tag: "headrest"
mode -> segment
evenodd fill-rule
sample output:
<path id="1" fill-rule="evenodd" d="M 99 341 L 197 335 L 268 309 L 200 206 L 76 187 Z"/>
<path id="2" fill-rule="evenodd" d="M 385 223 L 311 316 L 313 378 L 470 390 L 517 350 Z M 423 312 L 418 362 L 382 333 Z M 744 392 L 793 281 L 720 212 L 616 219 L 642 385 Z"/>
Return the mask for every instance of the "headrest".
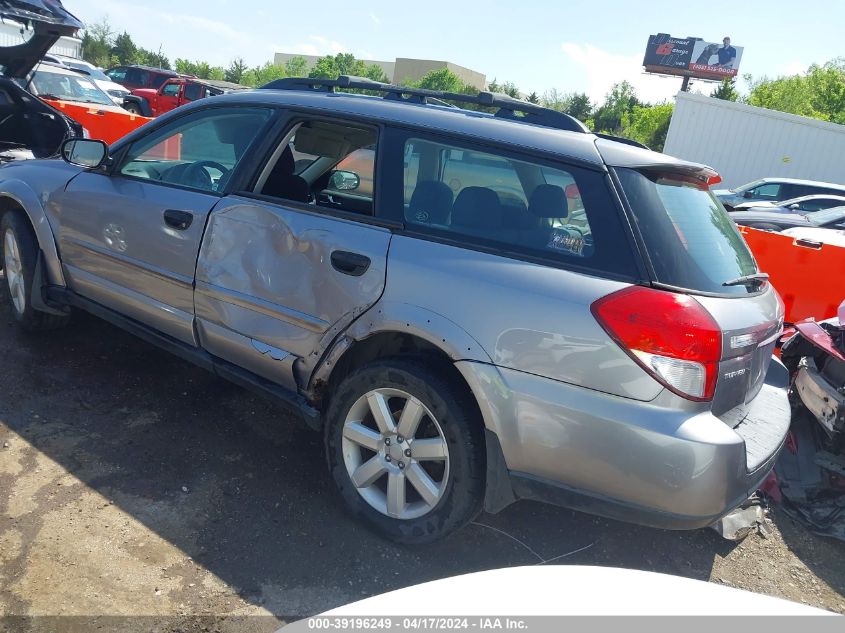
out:
<path id="1" fill-rule="evenodd" d="M 447 224 L 451 210 L 454 196 L 452 191 L 445 183 L 438 181 L 419 181 L 415 187 L 409 203 L 409 221 L 430 224 Z"/>
<path id="2" fill-rule="evenodd" d="M 497 229 L 501 227 L 503 220 L 503 209 L 496 193 L 492 189 L 474 186 L 463 188 L 455 200 L 452 210 L 451 221 L 451 226 L 455 226 L 471 228 L 486 228 Z"/>
<path id="3" fill-rule="evenodd" d="M 566 218 L 568 215 L 568 205 L 564 189 L 560 186 L 548 184 L 541 184 L 536 187 L 532 193 L 529 201 L 528 210 L 531 215 L 541 218 Z"/>

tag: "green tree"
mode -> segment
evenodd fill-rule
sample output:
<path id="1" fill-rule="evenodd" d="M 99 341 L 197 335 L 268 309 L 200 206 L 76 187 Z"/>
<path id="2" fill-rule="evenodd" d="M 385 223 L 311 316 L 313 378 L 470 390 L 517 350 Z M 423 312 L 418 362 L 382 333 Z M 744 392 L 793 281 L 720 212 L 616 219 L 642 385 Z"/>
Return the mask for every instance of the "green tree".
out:
<path id="1" fill-rule="evenodd" d="M 593 110 L 593 105 L 589 97 L 586 93 L 573 93 L 569 99 L 569 103 L 565 110 L 566 113 L 584 122 L 591 117 Z"/>
<path id="2" fill-rule="evenodd" d="M 807 72 L 806 81 L 808 90 L 811 96 L 811 104 L 814 110 L 819 113 L 826 120 L 840 124 L 845 123 L 845 58 L 838 58 L 828 62 L 822 66 L 812 65 Z"/>
<path id="3" fill-rule="evenodd" d="M 716 88 L 714 88 L 710 95 L 711 97 L 729 101 L 738 101 L 739 95 L 735 87 L 735 78 L 724 78 Z"/>
<path id="4" fill-rule="evenodd" d="M 411 87 L 457 93 L 461 93 L 465 86 L 461 79 L 457 75 L 445 68 L 441 69 L 430 71 L 419 80 L 415 82 L 406 81 L 401 85 L 407 85 Z"/>
<path id="5" fill-rule="evenodd" d="M 749 81 L 751 89 L 745 103 L 756 106 L 809 117 L 822 118 L 821 114 L 814 109 L 812 96 L 809 92 L 806 77 L 801 74 L 773 79 L 763 78 L 756 81 Z"/>
<path id="6" fill-rule="evenodd" d="M 669 103 L 664 103 L 651 106 L 634 106 L 631 112 L 623 114 L 620 135 L 641 142 L 656 151 L 662 151 L 666 138 L 673 111 L 673 105 Z"/>
<path id="7" fill-rule="evenodd" d="M 542 105 L 547 108 L 553 109 L 559 111 L 564 112 L 569 106 L 571 98 L 569 94 L 560 92 L 556 88 L 552 88 L 543 93 L 541 100 Z"/>
<path id="8" fill-rule="evenodd" d="M 99 22 L 91 24 L 84 32 L 82 36 L 82 51 L 83 59 L 95 65 L 107 68 L 116 64 L 117 60 L 113 59 L 111 51 L 114 37 L 114 33 L 108 21 L 108 18 L 104 18 Z"/>
<path id="9" fill-rule="evenodd" d="M 242 79 L 248 68 L 243 58 L 238 57 L 233 60 L 225 71 L 224 78 L 227 81 L 240 84 Z"/>
<path id="10" fill-rule="evenodd" d="M 540 103 L 540 99 L 536 92 L 531 91 L 533 92 L 527 96 L 527 101 L 533 104 L 538 104 Z"/>
<path id="11" fill-rule="evenodd" d="M 607 95 L 603 104 L 593 112 L 593 117 L 596 131 L 618 134 L 621 129 L 624 116 L 633 112 L 635 106 L 644 105 L 638 99 L 632 85 L 626 81 L 614 85 Z"/>
<path id="12" fill-rule="evenodd" d="M 141 59 L 138 48 L 132 39 L 128 32 L 124 31 L 114 39 L 114 43 L 112 48 L 111 53 L 118 61 L 122 65 L 128 65 L 141 63 Z"/>
<path id="13" fill-rule="evenodd" d="M 284 66 L 285 72 L 288 77 L 307 77 L 307 60 L 301 56 L 295 56 L 287 61 Z"/>
<path id="14" fill-rule="evenodd" d="M 171 67 L 169 60 L 162 52 L 161 48 L 156 52 L 140 47 L 138 50 L 139 63 L 155 67 L 169 70 Z"/>
<path id="15" fill-rule="evenodd" d="M 257 66 L 246 71 L 243 76 L 241 84 L 252 87 L 259 87 L 265 85 L 270 82 L 275 80 L 287 77 L 286 71 L 284 66 L 279 65 L 269 62 L 261 66 Z"/>

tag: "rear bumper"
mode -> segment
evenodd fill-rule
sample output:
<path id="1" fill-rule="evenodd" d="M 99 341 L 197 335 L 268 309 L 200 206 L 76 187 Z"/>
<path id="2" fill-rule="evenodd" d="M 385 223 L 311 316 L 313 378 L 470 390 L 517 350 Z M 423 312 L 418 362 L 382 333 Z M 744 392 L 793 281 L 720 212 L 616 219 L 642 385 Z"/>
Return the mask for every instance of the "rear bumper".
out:
<path id="1" fill-rule="evenodd" d="M 501 446 L 501 459 L 488 459 L 488 481 L 496 481 L 496 504 L 489 494 L 485 507 L 493 511 L 502 507 L 501 499 L 534 499 L 630 522 L 670 529 L 691 529 L 709 525 L 743 503 L 768 475 L 785 441 L 791 417 L 787 396 L 788 376 L 785 368 L 774 359 L 763 387 L 753 401 L 718 418 L 702 405 L 684 402 L 679 405 L 677 396 L 660 396 L 651 403 L 630 400 L 515 371 L 469 362 L 456 363 L 478 398 L 488 428 Z M 511 494 L 502 494 L 502 483 L 508 481 Z M 498 463 L 507 472 L 491 473 Z"/>

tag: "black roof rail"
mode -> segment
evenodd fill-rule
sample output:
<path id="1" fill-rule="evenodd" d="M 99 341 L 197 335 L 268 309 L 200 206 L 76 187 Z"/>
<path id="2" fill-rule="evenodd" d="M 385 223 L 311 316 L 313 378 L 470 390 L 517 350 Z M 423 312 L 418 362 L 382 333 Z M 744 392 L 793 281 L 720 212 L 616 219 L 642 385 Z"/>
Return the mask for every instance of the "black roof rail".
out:
<path id="1" fill-rule="evenodd" d="M 261 89 L 283 90 L 303 90 L 330 93 L 334 93 L 336 88 L 369 90 L 384 93 L 384 99 L 422 104 L 449 105 L 446 101 L 474 104 L 498 109 L 493 116 L 500 118 L 530 123 L 542 126 L 582 133 L 590 132 L 582 122 L 570 115 L 501 94 L 484 91 L 474 95 L 400 86 L 379 82 L 366 78 L 342 75 L 336 79 L 296 78 L 284 78 L 273 81 L 261 87 Z"/>
<path id="2" fill-rule="evenodd" d="M 644 144 L 638 141 L 631 139 L 614 135 L 603 133 L 594 132 L 597 137 L 604 139 L 613 141 L 625 144 L 644 149 L 651 150 L 651 148 Z"/>

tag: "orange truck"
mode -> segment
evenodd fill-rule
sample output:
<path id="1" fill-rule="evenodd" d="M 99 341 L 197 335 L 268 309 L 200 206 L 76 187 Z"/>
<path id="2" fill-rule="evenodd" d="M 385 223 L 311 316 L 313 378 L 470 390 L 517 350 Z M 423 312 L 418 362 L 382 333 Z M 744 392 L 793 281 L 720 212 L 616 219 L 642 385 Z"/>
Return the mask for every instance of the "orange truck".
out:
<path id="1" fill-rule="evenodd" d="M 81 124 L 89 137 L 102 140 L 110 144 L 152 119 L 131 113 L 115 105 L 109 96 L 104 92 L 87 76 L 72 69 L 46 62 L 37 66 L 29 82 L 29 90 L 44 101 Z"/>

